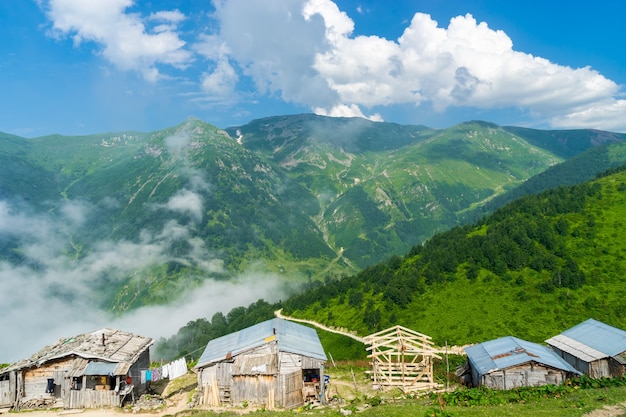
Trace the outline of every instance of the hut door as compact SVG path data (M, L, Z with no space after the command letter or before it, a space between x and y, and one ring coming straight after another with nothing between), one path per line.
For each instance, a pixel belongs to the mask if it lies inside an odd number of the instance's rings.
M61 371L54 371L54 379L55 385L54 396L58 398L60 397L64 397L65 395L65 390L67 383L67 381L65 377L65 372Z
M303 378L301 369L288 374L280 375L283 383L281 384L284 388L284 407L287 409L303 405L304 404L303 391Z

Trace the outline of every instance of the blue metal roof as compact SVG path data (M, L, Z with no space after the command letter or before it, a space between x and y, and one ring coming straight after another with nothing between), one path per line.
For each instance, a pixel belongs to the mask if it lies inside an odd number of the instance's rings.
M275 318L238 331L209 341L196 367L199 368L226 359L228 355L233 356L271 342L277 341L279 351L298 354L326 361L326 356L316 331L312 328L282 319Z
M95 362L91 362L87 364L87 365L83 373L85 375L114 375L114 373L118 364L117 363Z
M479 374L484 375L496 370L503 369L531 362L539 363L544 365L574 373L580 373L560 357L553 351L547 347L510 336L508 336L464 348L472 367L477 370Z
M617 356L626 351L626 331L614 327L593 319L589 319L581 323L561 333L561 334L607 355L612 357Z

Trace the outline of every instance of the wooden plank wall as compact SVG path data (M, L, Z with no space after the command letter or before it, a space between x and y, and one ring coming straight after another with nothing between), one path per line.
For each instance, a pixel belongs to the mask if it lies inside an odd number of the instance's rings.
M611 372L608 358L604 359L600 359L589 363L588 374L591 378L611 377Z
M499 389L512 389L525 386L540 386L550 384L559 384L563 382L567 376L565 371L542 366L535 365L533 366L518 366L492 372L483 376L483 385L488 388Z
M286 409L300 406L304 404L303 389L303 376L301 370L297 370L289 374L285 374L281 375L281 382L280 384L283 388L283 397L281 402Z
M281 404L276 404L276 399L277 386L276 388L277 379L270 375L244 375L242 376L233 376L233 380L231 388L231 394L232 404L238 406L245 402L257 405L264 405L269 409Z
M10 378L6 380L0 381L0 407L6 407L13 406L15 402L16 392L15 376L14 372L10 372Z
M92 390L88 389L83 391L75 390L69 390L68 393L64 399L64 407L69 409L90 408L113 407L119 406L120 402L119 395L116 395L115 391L109 390Z

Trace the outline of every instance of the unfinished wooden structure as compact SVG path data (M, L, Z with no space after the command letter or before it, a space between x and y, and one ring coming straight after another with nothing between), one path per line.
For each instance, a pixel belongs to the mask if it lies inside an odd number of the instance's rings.
M303 405L306 401L317 400L324 394L323 375L326 356L314 329L281 319L276 318L210 341L196 366L200 396L200 404L215 406L226 404L240 405L244 403L262 405L270 409L277 407L291 408Z
M141 382L140 371L149 368L150 362L149 348L153 343L152 339L117 330L105 328L97 331L59 340L56 344L46 347L29 358L18 362L0 370L0 407L11 407L17 410L45 405L68 408L86 408L120 406L125 399L145 392L146 384Z
M508 336L464 348L468 358L468 366L463 367L471 377L466 380L466 384L474 387L483 386L494 389L510 389L529 386L554 385L560 384L569 378L580 373L547 347L510 336Z
M619 377L626 374L626 331L606 324L593 319L589 319L545 341L558 355L581 372L593 378L610 377Z
M384 387L396 387L406 392L411 391L433 389L439 385L434 381L433 366L433 359L441 359L433 345L431 337L398 325L368 336L364 338L372 363L371 376L374 384Z

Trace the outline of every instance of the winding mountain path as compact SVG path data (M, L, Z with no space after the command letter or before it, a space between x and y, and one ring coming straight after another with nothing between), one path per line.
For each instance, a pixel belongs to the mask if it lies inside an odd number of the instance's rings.
M345 331L328 327L320 323L310 320L294 318L295 317L286 316L282 314L282 308L274 312L276 317L291 321L309 324L326 331L334 333L343 335L351 338L361 343L364 343L364 339L352 333Z
M364 338L358 336L350 332L338 329L328 327L320 323L311 320L301 319L283 315L281 309L274 311L274 315L279 318L285 319L291 321L309 324L326 331L347 336L361 343L365 344ZM452 354L464 356L465 354L464 348L472 344L467 344L469 345L459 346L435 347L434 352L442 354Z

